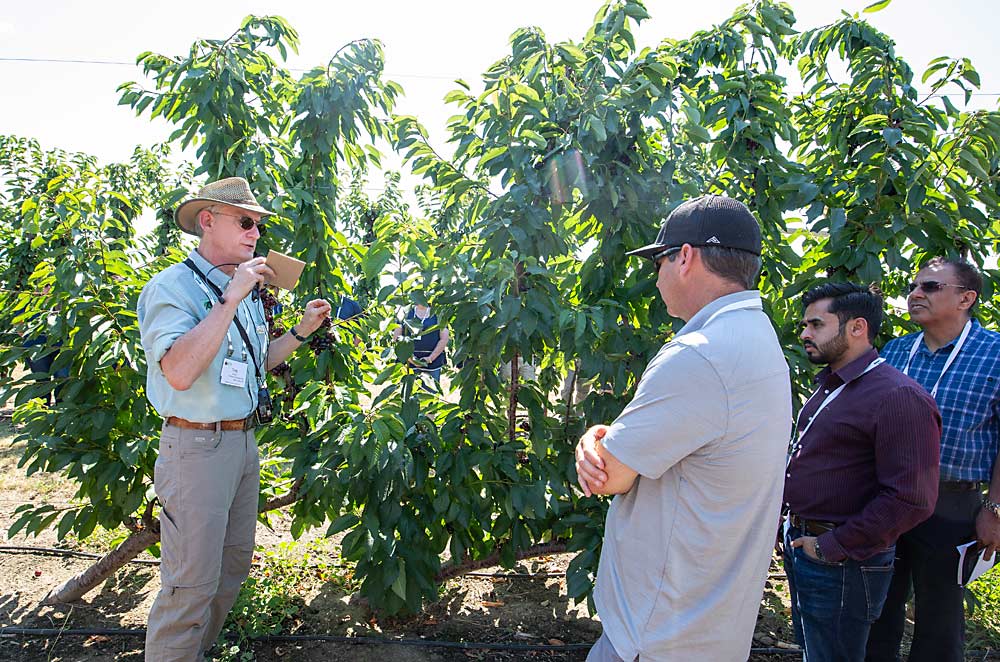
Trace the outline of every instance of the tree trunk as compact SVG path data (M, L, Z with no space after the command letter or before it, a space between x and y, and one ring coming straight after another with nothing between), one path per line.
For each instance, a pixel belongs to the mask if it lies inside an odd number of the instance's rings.
M496 552L479 560L471 561L466 558L460 563L454 563L446 565L436 574L435 581L440 584L452 578L487 567L495 566L499 563L500 553ZM522 560L552 554L562 553L566 551L566 543L555 542L536 545L515 553L516 560Z
M135 531L113 550L101 558L81 573L69 579L65 583L49 592L41 604L50 605L75 601L96 587L143 551L160 540L158 519L153 519L152 525ZM259 512L266 512L286 506L297 500L302 481L300 478L286 494L264 503Z
M518 401L519 375L520 367L519 358L519 353L516 348L510 362L510 375L509 397L507 417L508 419L508 435L510 444L516 442L516 416Z
M156 526L134 532L113 550L101 558L83 572L69 579L65 583L51 591L41 603L49 605L77 600L113 574L121 567L149 547L159 541L158 520Z

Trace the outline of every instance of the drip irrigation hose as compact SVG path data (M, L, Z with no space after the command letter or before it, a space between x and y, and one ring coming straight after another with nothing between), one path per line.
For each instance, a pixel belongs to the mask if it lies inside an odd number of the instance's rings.
M507 651L568 652L589 649L593 644L587 643L552 645L548 644L512 644L497 642L463 642L405 638L395 639L382 637L324 635L265 635L249 638L253 642L266 643L322 642L356 645L394 645L432 648L473 649ZM136 629L79 628L74 629L2 627L0 631L0 638L21 636L30 637L72 636L145 637L146 629ZM799 648L770 647L751 647L750 655L789 655L802 656ZM983 660L1000 659L1000 651L989 650L966 651L965 656Z
M519 644L496 642L466 642L405 638L395 639L383 637L322 635L304 635L265 635L250 638L253 642L266 643L320 642L356 645L394 645L430 648L473 649L507 651L569 652L590 649L593 643L561 644ZM146 630L140 629L79 628L74 629L5 627L0 629L0 637L98 636L119 637L145 637ZM794 648L778 648L756 647L751 649L751 654L790 654L801 655L801 651Z
M79 551L56 548L27 546L14 546L0 545L0 553L18 553L52 555L67 557L91 559L102 559L104 555ZM156 559L133 559L126 562L128 563L148 565L159 565L160 561Z

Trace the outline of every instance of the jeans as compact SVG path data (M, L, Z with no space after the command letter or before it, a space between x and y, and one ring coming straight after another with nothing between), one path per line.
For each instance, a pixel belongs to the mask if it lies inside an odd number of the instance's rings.
M440 379L442 370L441 366L437 368L429 369L424 369L417 371L429 375L434 379L435 382L440 382Z
M784 561L791 598L793 626L797 641L804 650L804 662L859 662L863 661L870 625L879 617L891 580L894 555L893 549L881 552L863 561L849 559L839 562L824 562L807 557L803 548L792 548L790 543L803 534L795 527L791 527L785 539Z
M956 582L958 554L955 547L975 538L975 518L980 505L980 495L977 491L952 492L941 490L933 516L899 538L897 545L897 559L893 579L882 615L870 630L866 661L872 662L897 662L906 619L905 608L912 584L914 599L914 632L909 657L910 662L961 662L964 658L964 588Z

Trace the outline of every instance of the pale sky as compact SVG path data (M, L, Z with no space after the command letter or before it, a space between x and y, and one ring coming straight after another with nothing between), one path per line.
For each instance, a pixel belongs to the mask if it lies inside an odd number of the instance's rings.
M195 38L229 36L246 14L281 14L301 36L300 56L293 55L287 66L305 69L325 63L339 47L355 38L372 37L382 40L385 49L387 77L400 83L405 91L396 112L417 115L428 128L435 143L445 139L445 119L456 111L441 101L457 77L466 79L476 91L481 71L509 52L508 37L518 26L538 25L551 41L582 38L601 2L594 0L507 0L487 3L474 0L370 0L366 2L250 2L177 0L168 2L50 0L39 2L5 0L0 9L0 132L36 138L44 146L91 153L106 162L127 159L136 144L150 145L167 138L168 126L136 118L130 108L117 106L117 85L141 77L140 69L132 65L19 62L10 58L97 60L132 63L138 53L147 50L170 55L184 53ZM896 0L886 9L867 17L896 40L898 51L920 75L930 59L942 55L970 57L981 73L983 93L1000 93L1000 49L994 36L995 0ZM734 0L646 0L651 17L637 32L637 44L653 46L665 37L682 38L724 20L739 3ZM841 9L857 13L874 0L796 0L792 2L800 30L827 24L838 17ZM996 108L999 94L974 98L975 106Z

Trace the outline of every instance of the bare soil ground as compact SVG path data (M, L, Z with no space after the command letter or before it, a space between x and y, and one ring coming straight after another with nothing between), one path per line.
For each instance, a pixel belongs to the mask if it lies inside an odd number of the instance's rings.
M283 598L291 616L285 620L280 633L390 638L406 642L371 644L336 642L257 642L246 645L237 659L275 661L435 662L461 660L526 660L583 661L587 650L540 651L436 648L418 644L431 641L545 645L590 644L601 634L600 622L589 614L585 604L574 604L568 599L562 574L572 555L557 555L524 562L518 570L538 577L466 576L449 582L443 589L440 600L415 617L387 618L373 615L351 591L350 572L339 563L336 541L324 540L314 534L289 546L288 519L277 517L272 529L258 525L258 553L252 575L265 585L271 573L281 571L270 559L285 556L308 566ZM0 552L0 626L69 629L141 629L160 584L156 566L130 564L76 604L56 607L39 605L48 590L89 566L90 560L32 553ZM17 466L23 447L12 443L9 420L0 422L0 545L22 545L104 552L114 540L110 532L96 532L89 540L57 543L54 531L46 531L37 538L6 538L15 507L28 501L67 504L72 503L72 485L58 476L38 475L27 478ZM38 637L14 636L0 638L0 659L26 662L66 660L94 662L143 659L142 636L92 635L62 635ZM775 565L761 607L754 647L791 649L787 594L779 568ZM792 659L796 656L753 654L752 661ZM502 568L492 568L486 573L507 574Z

